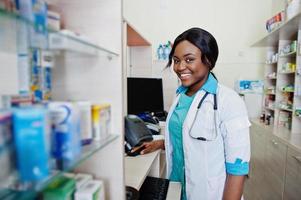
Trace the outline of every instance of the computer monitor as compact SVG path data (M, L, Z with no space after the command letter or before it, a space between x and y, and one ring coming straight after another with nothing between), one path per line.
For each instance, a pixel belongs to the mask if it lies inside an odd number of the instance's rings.
M130 77L132 78L127 78L127 92L128 114L136 114L136 115L143 112L163 112L164 110L163 94L162 79L160 78L136 78Z

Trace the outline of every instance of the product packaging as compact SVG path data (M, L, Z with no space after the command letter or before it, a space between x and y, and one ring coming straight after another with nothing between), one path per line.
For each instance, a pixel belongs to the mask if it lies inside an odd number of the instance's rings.
M53 29L54 30L59 31L61 26L61 17L59 13L57 12L48 10L47 17L49 27Z
M12 141L12 114L10 111L0 110L0 149L6 148L4 147L10 145L11 145Z
M52 52L43 50L42 52L41 50L41 58L42 76L42 87L43 99L44 101L51 100L52 92L52 69L54 65L54 60Z
M24 108L18 108L14 109L13 114L13 136L15 144L17 160L17 166L21 182L30 182L39 181L46 178L49 174L49 147L47 143L46 138L50 136L47 132L49 124L47 124L47 113L44 109L40 108L30 107Z
M80 188L93 178L92 175L88 174L82 174L78 173L80 174L76 174L74 178L76 182L76 189L79 189Z
M14 168L13 148L12 147L12 116L11 112L2 110L0 110L0 164L1 168L0 173L0 188L5 186L7 180L13 172Z
M68 200L73 199L73 195L75 188L75 180L71 178L67 178L67 177L62 176L57 178L53 181L53 182L49 184L47 188L43 191L43 200Z
M57 160L57 168L63 169L70 166L78 159L81 152L80 129L80 122L79 111L76 105L72 103L68 102L52 102L48 104L49 111L50 110L52 126L52 153L53 157Z
M93 137L92 130L92 106L91 102L85 101L78 101L80 102L76 102L76 103L78 107L80 112L81 124L81 140L85 140L94 138Z
M86 184L76 191L75 196L75 200L103 200L105 199L104 186L103 182L98 180L91 180L90 182L89 180Z
M103 104L101 105L93 105L92 108L92 112L93 130L93 136L96 141L102 140L103 139L107 137L110 132L111 111L109 104Z

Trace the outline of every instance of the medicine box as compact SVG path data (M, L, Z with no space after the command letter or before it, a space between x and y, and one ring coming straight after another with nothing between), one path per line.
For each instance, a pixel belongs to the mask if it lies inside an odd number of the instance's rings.
M53 29L57 31L59 31L61 26L61 17L59 13L57 12L52 11L48 10L47 14L48 26Z
M16 153L17 161L17 166L20 178L22 182L26 182L37 181L45 179L49 174L49 151L48 144L46 139L49 135L47 126L49 126L47 123L47 112L45 109L32 107L26 108L19 108L13 110L13 136L15 144Z
M57 178L52 182L48 185L48 186L43 192L43 200L69 200L74 198L72 198L75 188L75 180L71 178L68 178L64 176L62 176Z
M81 152L80 129L80 124L79 111L76 105L72 103L68 102L52 102L47 105L50 111L52 124L52 149L51 149L53 157L57 159L58 168L63 169L71 165L78 159Z
M78 106L80 114L81 122L80 120L81 137L82 141L84 139L92 139L93 136L92 131L92 112L91 110L92 106L91 102L87 101L78 101L80 102L76 102L77 107Z
M76 174L74 178L76 182L76 189L79 189L80 188L93 178L92 175L88 174Z
M111 113L111 108L110 104L101 104L97 105L93 105L92 108L92 112L93 130L93 135L95 140L102 140L106 138L109 135L110 131Z
M105 199L104 186L103 182L98 180L92 180L88 182L78 190L77 191L75 194L75 200L103 200Z

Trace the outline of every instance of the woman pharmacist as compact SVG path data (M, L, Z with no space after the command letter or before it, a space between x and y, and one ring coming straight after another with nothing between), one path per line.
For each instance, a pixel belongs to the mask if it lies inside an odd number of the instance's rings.
M173 64L173 68L182 84L177 91L177 96L170 109L167 121L165 140L155 141L143 144L145 149L140 154L144 154L161 148L166 150L167 176L171 181L177 181L182 183L182 200L218 200L222 199L227 200L238 200L242 198L244 180L249 171L250 148L249 133L249 122L245 105L241 98L232 90L220 84L211 71L214 67L218 56L218 47L215 38L208 32L199 28L192 28L180 34L175 40L173 47L169 56L168 68Z

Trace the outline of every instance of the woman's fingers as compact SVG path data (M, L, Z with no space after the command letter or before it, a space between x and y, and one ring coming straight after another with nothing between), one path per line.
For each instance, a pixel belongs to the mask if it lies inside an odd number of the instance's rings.
M158 149L159 149L158 146L157 141L153 141L149 142L146 142L145 145L145 149L141 151L141 154L144 154L152 152Z
M137 151L142 148L144 149L139 153L142 154L150 153L159 149L163 149L164 145L164 141L162 140L155 140L150 142L145 142L141 145L138 147L132 148L134 149L130 152L134 152Z
M145 146L145 143L143 143L143 144L137 147L135 147L130 151L133 152L137 151Z

